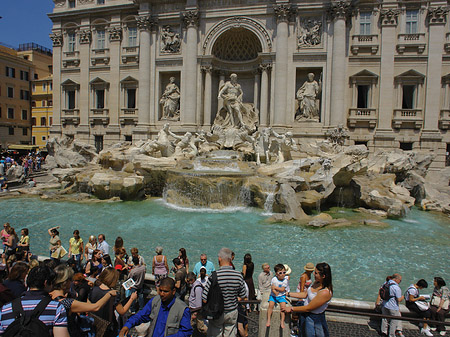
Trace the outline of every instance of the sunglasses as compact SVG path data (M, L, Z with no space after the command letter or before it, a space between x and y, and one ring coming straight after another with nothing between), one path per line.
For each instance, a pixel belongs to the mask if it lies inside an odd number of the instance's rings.
M281 275L286 274L285 270L284 272L278 272L276 273Z

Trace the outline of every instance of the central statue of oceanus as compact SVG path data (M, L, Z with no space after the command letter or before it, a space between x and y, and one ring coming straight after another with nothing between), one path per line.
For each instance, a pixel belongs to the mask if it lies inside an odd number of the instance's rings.
M223 99L223 105L216 116L212 128L213 134L218 135L220 144L225 148L242 149L243 143L249 143L243 133L250 135L256 131L259 119L259 113L252 103L245 103L242 101L243 93L241 86L237 81L237 74L230 74L230 80L220 87L218 97L219 103ZM251 148L251 144L247 144L246 147Z

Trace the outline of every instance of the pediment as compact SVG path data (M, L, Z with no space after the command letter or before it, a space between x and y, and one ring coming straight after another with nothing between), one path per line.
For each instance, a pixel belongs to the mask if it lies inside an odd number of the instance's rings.
M128 76L126 77L119 82L121 83L137 82L139 81L131 76Z
M95 78L89 82L91 85L94 84L105 84L109 83L104 80L98 77Z

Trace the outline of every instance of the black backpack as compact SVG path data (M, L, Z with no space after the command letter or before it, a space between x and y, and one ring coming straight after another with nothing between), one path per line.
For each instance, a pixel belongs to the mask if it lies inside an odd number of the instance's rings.
M44 297L38 304L33 311L24 312L21 301L21 298L18 298L12 301L12 309L15 316L15 320L8 327L5 331L3 335L5 337L51 337L49 327L39 320L40 316L52 299L49 297Z
M217 319L221 316L224 311L224 304L222 292L219 285L217 278L217 273L214 271L211 275L210 281L211 280L208 294L206 303L203 303L201 313L204 318L209 320L213 319Z
M390 282L386 282L380 287L379 292L380 298L385 301L387 301L391 298L394 297L390 295L390 290L391 284Z

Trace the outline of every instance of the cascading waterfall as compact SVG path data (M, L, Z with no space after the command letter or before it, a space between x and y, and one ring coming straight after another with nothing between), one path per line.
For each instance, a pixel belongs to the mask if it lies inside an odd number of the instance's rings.
M275 193L273 192L268 192L267 195L264 205L264 215L269 215L273 213L273 205L275 197Z

